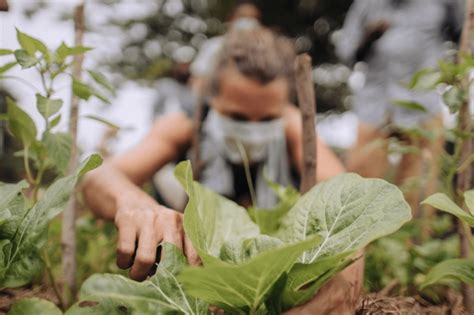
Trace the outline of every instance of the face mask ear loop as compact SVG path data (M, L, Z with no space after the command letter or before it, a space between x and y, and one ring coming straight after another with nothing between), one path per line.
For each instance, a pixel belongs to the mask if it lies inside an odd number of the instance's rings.
M254 188L250 170L250 164L247 155L243 146L241 142L236 140L236 144L240 154L242 158L243 163L246 177L246 179L248 186L253 207L256 208L257 206L257 202L255 190Z

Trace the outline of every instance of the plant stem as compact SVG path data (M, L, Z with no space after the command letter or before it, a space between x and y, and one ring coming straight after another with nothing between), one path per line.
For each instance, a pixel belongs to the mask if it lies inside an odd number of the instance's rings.
M41 186L42 179L45 171L46 169L44 162L41 162L37 175L34 181L33 200L36 203L38 199L38 195L39 189Z
M25 145L24 150L23 159L25 171L26 173L27 181L32 185L34 184L34 180L32 174L29 163L29 147Z
M254 188L250 170L250 164L247 155L243 146L240 142L236 142L238 148L243 161L245 174L246 178L253 207L257 207L257 202L256 193Z
M60 292L51 267L51 263L47 254L44 248L43 248L41 252L42 252L43 260L45 264L46 270L55 294L57 298L60 305L61 309L65 310L65 306L64 301Z

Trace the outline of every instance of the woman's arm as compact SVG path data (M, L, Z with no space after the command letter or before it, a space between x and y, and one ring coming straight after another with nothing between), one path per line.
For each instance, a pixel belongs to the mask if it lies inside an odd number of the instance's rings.
M286 127L287 142L289 146L289 151L292 163L301 175L303 168L303 153L302 120L300 111L294 105L288 105L284 111L284 116ZM324 144L318 136L317 141L317 166L316 177L318 182L326 180L344 172L344 167L338 158L331 149Z
M117 265L122 268L132 267L130 277L137 280L144 280L156 260L156 253L158 245L163 241L172 243L184 250L191 262L194 262L197 258L183 235L182 224L182 216L175 211L161 206L152 198L138 187L152 177L155 172L168 162L177 158L181 150L190 142L192 131L192 122L183 114L172 114L159 119L152 129L140 144L132 150L122 155L105 162L104 165L86 175L82 183L81 187L86 203L96 215L115 222L119 236L117 247Z

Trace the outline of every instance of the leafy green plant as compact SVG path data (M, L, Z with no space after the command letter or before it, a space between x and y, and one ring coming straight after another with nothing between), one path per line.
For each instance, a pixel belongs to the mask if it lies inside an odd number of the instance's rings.
M0 184L0 288L22 286L29 283L41 272L44 265L44 245L47 240L49 222L60 213L68 201L82 175L101 164L102 159L97 155L92 155L72 174L65 176L74 145L69 134L53 130L61 121L60 111L63 105L63 100L55 97L57 92L54 85L59 76L67 76L71 66L70 57L77 54L82 54L91 49L84 47L69 47L63 43L53 52L41 41L17 30L17 37L20 48L14 51L1 48L0 55L14 57L15 61L10 62L0 68L0 79L16 79L28 85L31 85L21 78L6 75L7 71L18 65L25 69L34 68L41 79L42 91L35 89L36 108L43 118L45 130L40 134L34 121L17 103L8 97L7 102L7 113L0 118L7 121L8 130L21 144L23 149L16 154L23 159L25 180L15 184ZM87 85L82 83L82 97L86 99L84 90L100 98L106 99ZM46 172L51 172L55 178L52 184L44 176ZM72 81L71 85L73 94L79 94L76 81ZM92 77L98 84L105 85L95 72ZM53 287L56 288L53 278Z
M446 193L437 193L424 200L422 204L428 205L455 216L459 219L458 228L462 259L447 259L432 268L426 275L420 286L420 290L437 284L445 284L448 279L456 279L467 284L474 284L474 279L472 278L474 261L469 253L473 247L471 231L467 226L474 226L474 219L473 190L465 191L469 188L470 174L469 170L472 166L474 156L468 144L474 137L472 130L472 118L468 108L469 100L469 90L473 81L469 77L474 65L474 58L471 54L460 57L458 63L440 62L437 69L427 69L417 72L408 86L413 89L430 90L441 84L445 86L442 96L451 113L458 115L458 124L450 133L454 141L454 153L447 159L446 168L446 175L444 179L446 186ZM471 310L474 306L471 295L465 286L463 292L466 308ZM466 204L467 211L462 209L463 204ZM454 183L457 176L457 188Z
M85 282L80 292L80 300L65 314L166 314L170 313L197 314L208 314L208 305L214 305L225 310L226 314L277 314L307 301L334 275L358 258L352 255L372 241L395 231L411 218L411 212L398 188L379 179L365 179L353 174L345 174L318 185L300 198L282 215L266 218L275 221L271 225L255 222L247 210L193 181L190 162L183 162L176 168L176 175L187 191L189 199L185 212L184 225L185 231L202 259L203 267L188 267L183 254L172 245L163 244L163 260L158 266L157 273L144 282L139 283L118 275L94 275ZM293 204L291 191L275 186L281 197L289 196L290 200L282 200L278 208L283 204Z
M474 259L471 257L463 259L452 259L446 260L435 266L429 271L420 287L423 288L439 283L444 284L446 279L456 279L468 284L474 284ZM442 211L455 216L460 220L472 227L474 227L474 206L473 202L474 190L471 190L464 193L464 199L470 213L466 212L446 195L442 193L438 193L427 198L423 203L428 204Z

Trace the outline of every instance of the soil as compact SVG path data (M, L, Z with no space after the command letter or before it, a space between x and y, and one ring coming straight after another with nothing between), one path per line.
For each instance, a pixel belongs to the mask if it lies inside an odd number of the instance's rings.
M462 297L457 293L450 291L447 295L445 304L434 306L419 296L411 297L391 297L378 294L370 294L365 296L361 301L356 311L356 315L468 315L464 309L462 303ZM5 289L0 291L0 315L6 314L14 303L19 299L35 297L49 300L56 304L59 304L57 299L51 286L44 285L39 286L15 289Z
M383 315L387 314L394 315L468 315L462 304L462 296L453 292L449 292L447 298L447 300L444 304L435 306L418 296L412 297L395 297L381 296L377 294L371 294L364 297L360 303L356 313L358 315Z

